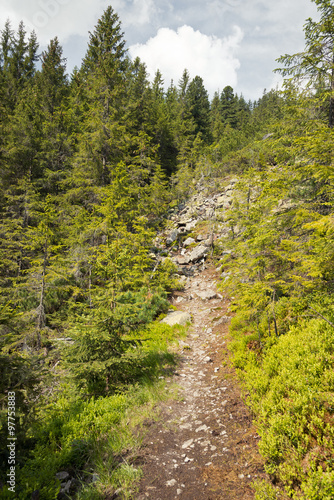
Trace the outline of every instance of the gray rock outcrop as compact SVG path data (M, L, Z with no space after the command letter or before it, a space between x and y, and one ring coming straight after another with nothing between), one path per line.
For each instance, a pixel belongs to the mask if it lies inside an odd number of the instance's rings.
M161 322L173 326L177 324L184 326L185 325L189 322L191 322L191 315L187 312L180 311L176 311L168 314Z

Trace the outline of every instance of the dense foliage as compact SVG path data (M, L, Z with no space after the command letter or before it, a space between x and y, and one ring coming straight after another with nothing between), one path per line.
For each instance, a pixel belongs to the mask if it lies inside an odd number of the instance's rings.
M267 460L266 469L274 485L264 483L256 485L258 499L330 499L334 497L334 481L333 462L334 458L333 411L334 396L333 373L334 338L333 193L333 151L332 108L333 91L331 78L315 81L315 71L321 72L324 42L326 46L325 60L326 74L333 74L333 59L328 61L329 42L333 34L333 6L328 2L316 1L321 14L319 23L308 20L305 27L307 45L304 53L279 58L289 67L282 71L292 76L285 84L282 116L272 128L270 136L237 153L233 159L234 168L244 167L235 194L233 208L224 216L232 234L226 244L230 250L221 261L224 277L222 288L232 294L235 313L231 328L233 339L234 362L244 382L250 406L253 410L261 437L260 450ZM309 81L310 85L299 87L301 72Z

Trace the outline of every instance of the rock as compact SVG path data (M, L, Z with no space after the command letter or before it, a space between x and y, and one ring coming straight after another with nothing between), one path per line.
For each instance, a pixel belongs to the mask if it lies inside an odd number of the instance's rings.
M194 221L187 223L185 227L186 231L189 232L193 229L194 229L198 221L199 220L194 220Z
M212 246L214 239L213 235L211 235L205 240L204 240L202 244L207 247L208 247Z
M196 241L201 241L206 240L208 236L207 235L199 234L196 239L198 240Z
M222 317L218 319L215 323L215 326L217 326L221 324L226 324L230 322L231 321L231 317L227 316L222 316Z
M230 197L226 195L221 195L223 196L219 196L216 203L217 203L217 207L220 207L230 202Z
M64 481L70 477L69 473L65 471L61 471L61 472L56 473L55 477L57 477L55 478L61 481Z
M171 245L173 242L177 240L179 233L180 232L176 229L174 229L166 238L166 243L167 245Z
M208 363L212 362L212 358L211 360L210 356L206 356L204 359L204 361Z
M193 222L193 219L191 218L183 218L185 219L180 219L177 223L178 226L186 226L188 224Z
M197 432L206 431L208 430L208 427L204 424L200 426L195 430L196 434Z
M189 440L183 443L182 445L182 449L186 449L187 448L194 442L194 439L189 439Z
M189 322L191 322L191 316L189 313L181 311L174 311L176 312L169 313L161 322L165 323L171 326L173 326L177 324L181 325L185 325Z
M197 292L195 293L203 300L209 300L213 299L217 297L217 293L215 291L208 289L210 290L205 290Z
M166 486L171 487L176 485L177 483L178 482L174 479L172 479L166 482Z
M173 259L171 260L175 260L177 264L182 265L190 264L189 263L190 261L189 256L186 256L180 255Z
M189 237L183 242L183 246L188 246L196 242L195 241L193 238Z
M208 251L207 247L203 246L205 245L200 245L196 247L195 247L189 255L189 261L191 262L195 262L206 256Z

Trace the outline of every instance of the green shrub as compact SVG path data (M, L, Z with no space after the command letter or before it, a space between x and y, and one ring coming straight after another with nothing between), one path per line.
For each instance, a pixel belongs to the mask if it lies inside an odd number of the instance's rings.
M313 499L331 499L334 493L332 465L334 460L334 386L333 382L334 356L334 337L332 327L319 318L308 321L304 321L291 328L287 334L279 337L275 343L263 350L261 363L254 355L245 353L243 358L239 355L236 362L243 366L244 374L243 380L250 394L250 404L256 416L256 423L261 436L260 451L267 460L266 471L278 480L289 497L308 500Z

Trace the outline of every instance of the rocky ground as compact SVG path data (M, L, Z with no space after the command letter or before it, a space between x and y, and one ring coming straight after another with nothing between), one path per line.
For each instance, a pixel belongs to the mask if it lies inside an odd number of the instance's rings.
M184 284L184 290L173 294L172 303L180 312L167 315L165 321L169 323L191 321L188 338L180 343L179 350L181 360L176 373L167 381L179 385L180 398L162 405L159 422L147 420L146 425L148 430L139 460L144 473L136 500L170 500L180 498L186 500L246 500L255 498L251 483L258 478L264 477L263 462L258 451L258 436L252 424L251 414L242 399L228 349L228 330L231 317L228 300L217 291L217 283L229 278L210 259L215 246L224 256L224 244L231 228L228 222L228 211L233 204L233 196L236 190L237 179L227 179L219 193L211 194L200 189L184 206L180 206L170 214L169 230L157 237L156 244L160 256L171 258L177 266L179 275Z
M173 303L180 310L191 314L192 322L186 341L180 343L181 362L177 372L169 381L179 384L181 398L162 405L160 422L147 421L148 430L140 460L144 474L137 499L167 500L180 498L189 500L240 499L254 499L254 494L250 484L257 478L264 477L263 464L257 449L258 436L252 424L250 412L243 402L233 369L229 361L227 338L230 319L229 303L217 293L216 284L219 279L219 273L214 269L209 267L201 272L197 270L193 276L187 278L184 291L175 293L173 297Z

